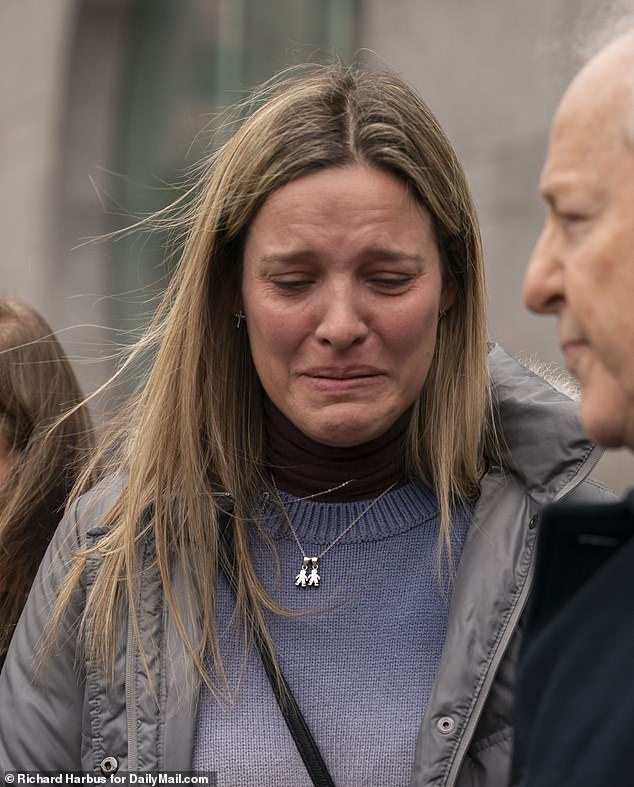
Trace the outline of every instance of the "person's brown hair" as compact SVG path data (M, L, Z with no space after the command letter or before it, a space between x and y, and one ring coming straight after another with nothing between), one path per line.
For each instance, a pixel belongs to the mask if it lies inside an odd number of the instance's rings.
M4 448L8 458L9 470L0 485L0 658L5 653L44 552L63 513L66 501L83 465L87 463L93 443L93 432L87 408L83 406L61 421L61 416L82 401L83 395L67 357L49 325L34 308L18 300L0 299L0 426Z

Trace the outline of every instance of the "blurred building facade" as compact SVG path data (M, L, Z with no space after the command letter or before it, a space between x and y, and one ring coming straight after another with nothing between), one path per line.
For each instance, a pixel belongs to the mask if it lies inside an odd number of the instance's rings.
M419 91L444 125L466 168L480 212L489 281L491 338L522 359L535 358L554 365L561 361L551 321L529 316L520 303L522 273L544 217L537 186L553 110L576 64L567 44L578 21L597 9L592 0L408 0L48 0L4 0L0 7L0 167L2 255L0 293L30 300L47 316L67 347L87 391L96 389L114 369L119 349L129 343L144 322L166 275L164 237L144 234L115 241L91 242L170 202L187 171L206 153L220 110L240 99L250 87L290 64L332 51L348 62L360 50L365 58L396 70ZM634 461L624 452L613 452L601 461L598 473L618 492L633 483Z

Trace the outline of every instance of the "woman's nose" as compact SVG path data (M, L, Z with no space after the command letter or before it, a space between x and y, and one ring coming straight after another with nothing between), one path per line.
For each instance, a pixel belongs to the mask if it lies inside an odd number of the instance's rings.
M363 341L368 335L367 317L363 314L354 292L347 288L340 290L324 293L318 325L315 334L319 341L331 345L337 349L343 349Z

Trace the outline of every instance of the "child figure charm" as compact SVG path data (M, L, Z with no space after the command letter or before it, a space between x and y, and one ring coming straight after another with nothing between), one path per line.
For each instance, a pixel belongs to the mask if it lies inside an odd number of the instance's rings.
M310 561L309 558L304 558L302 567L295 579L295 585L301 587L306 587L307 583L307 572Z
M320 575L318 573L318 558L312 557L310 559L312 566L309 577L308 581L308 585L316 587L319 586L320 579Z
M309 586L318 587L320 580L320 576L318 572L318 558L313 557L311 558L305 557L303 561L303 565L295 579L295 585L299 587L305 587ZM310 566L310 572L308 575L309 568Z

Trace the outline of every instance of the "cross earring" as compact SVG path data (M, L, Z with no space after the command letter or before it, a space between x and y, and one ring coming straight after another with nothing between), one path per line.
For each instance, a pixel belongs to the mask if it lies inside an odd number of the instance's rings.
M246 317L242 310L241 310L233 315L236 319L236 329L240 329L242 322L242 321L246 319Z

